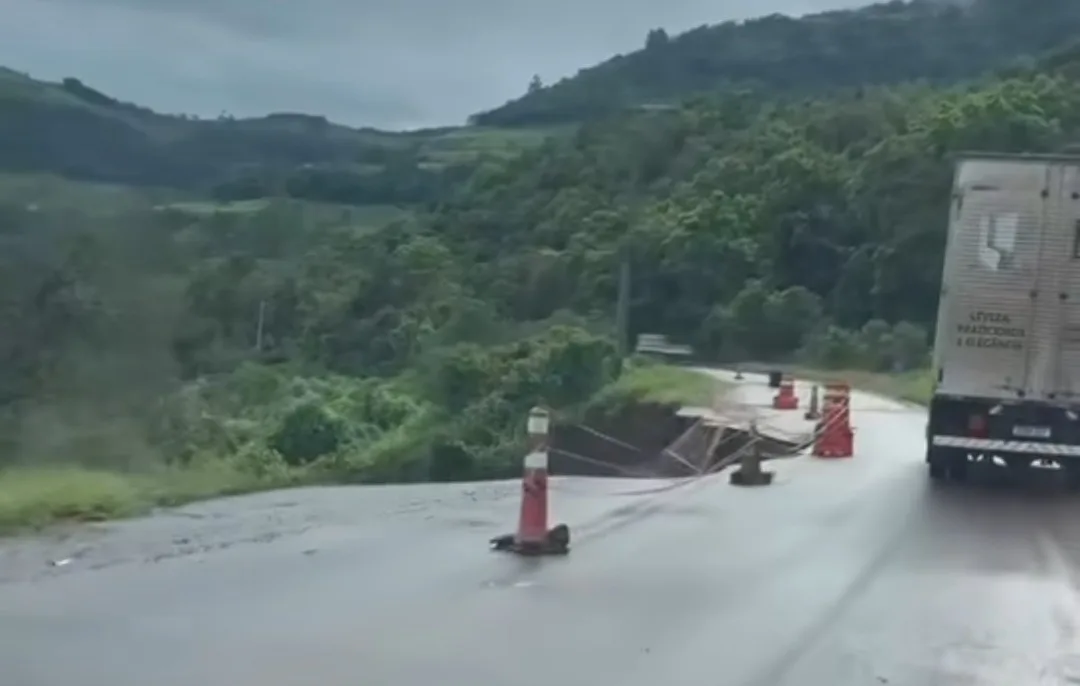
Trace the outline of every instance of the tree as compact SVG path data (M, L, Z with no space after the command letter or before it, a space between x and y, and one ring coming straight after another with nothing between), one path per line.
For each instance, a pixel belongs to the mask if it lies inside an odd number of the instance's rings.
M231 202L178 202L170 193L9 175L0 191L0 368L0 454L36 459L47 454L140 455L180 464L222 454L236 468L268 474L295 468L340 469L371 480L504 474L520 457L524 413L536 402L574 409L621 373L612 338L622 255L633 256L631 319L635 332L662 333L716 359L798 361L822 367L907 370L927 367L950 204L951 154L961 147L1048 152L1080 138L1080 88L1072 49L959 84L949 82L987 63L987 53L1015 54L1058 30L1012 18L1029 36L1009 36L993 13L948 10L925 3L891 3L805 21L776 16L710 28L667 40L655 30L648 50L545 88L501 111L510 121L586 120L523 149L505 145L507 130L394 134L346 129L309 116L277 115L253 121L184 121L76 97L77 83L49 87L49 107L0 97L0 142L15 168L69 170L73 177L172 184ZM975 14L983 24L976 43L964 43ZM1057 3L1047 11L1059 20L1073 10ZM873 86L902 81L915 73L927 82ZM264 345L254 348L260 318ZM62 137L42 144L46 129Z
M647 34L645 46L646 50L655 50L668 44L670 39L666 31L662 28L655 29L651 29Z

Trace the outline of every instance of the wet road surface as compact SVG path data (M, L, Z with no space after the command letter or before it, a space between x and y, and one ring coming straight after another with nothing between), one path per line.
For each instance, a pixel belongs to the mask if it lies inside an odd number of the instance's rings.
M7 686L302 686L470 686L718 684L725 686L912 684L1013 686L1080 683L1080 498L1046 490L936 487L925 477L922 412L861 394L854 398L857 457L825 462L804 457L768 465L777 474L774 486L761 489L730 488L724 475L652 495L626 495L648 484L599 479L560 480L552 490L554 517L573 526L575 547L568 559L520 560L487 552L486 539L512 528L517 508L517 483L292 491L200 504L152 518L47 539L0 544L0 682ZM739 390L750 401L765 401L770 391L754 379Z

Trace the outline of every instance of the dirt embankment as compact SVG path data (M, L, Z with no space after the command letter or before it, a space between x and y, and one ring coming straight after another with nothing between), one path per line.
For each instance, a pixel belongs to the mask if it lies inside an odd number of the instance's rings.
M665 449L680 438L693 424L693 419L677 416L677 406L654 404L634 404L610 414L598 412L585 417L581 425L554 425L552 429L550 458L550 471L557 475L598 476L676 476L688 473L687 468L672 457L663 460ZM666 467L670 473L657 474L657 468L664 466L666 462L672 462Z
M648 403L630 405L613 413L595 413L580 424L553 425L549 468L554 475L657 478L690 476L726 458L745 447L752 440L746 431L707 425L692 417L678 417L678 406ZM762 445L766 456L777 457L791 453L794 444L782 440L764 439Z

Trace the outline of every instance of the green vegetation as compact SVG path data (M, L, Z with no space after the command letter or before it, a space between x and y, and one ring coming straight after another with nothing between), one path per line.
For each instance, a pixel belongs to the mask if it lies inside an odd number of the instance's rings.
M5 164L36 174L0 177L0 422L0 526L138 512L156 503L291 483L488 479L515 473L524 446L524 415L538 403L565 413L644 402L705 404L713 388L688 371L629 363L617 354L612 318L621 263L630 260L630 334L662 333L713 361L760 360L865 374L854 382L915 400L925 395L928 342L938 297L953 152L965 149L1041 152L1060 149L1080 135L1080 50L1067 46L1001 72L950 85L911 82L795 97L728 88L657 110L625 111L565 129L519 131L462 129L396 134L347 129L293 114L246 121L195 122L103 99L80 84L40 84L13 73L0 76L0 146L26 139ZM919 14L927 46L955 29L956 13L915 4L864 12ZM1049 41L1072 14L1056 3L1040 14L1046 31L1025 33L1032 42ZM845 64L895 63L895 80L918 75L923 63L866 54ZM46 127L27 137L24 126L44 108L71 125ZM866 39L849 34L846 56L860 40L875 51L883 36L872 31ZM335 160L332 173L307 165L312 154ZM222 175L239 159L257 160L244 174ZM981 0L978 11L1005 11L1006 0ZM65 131L53 145L38 146L45 130ZM436 175L433 186L407 180L420 173ZM814 88L825 89L831 72L822 66ZM354 175L357 185L339 184L338 172ZM1021 50L1016 43L1000 42L1002 55ZM781 63L804 60L795 49Z
M288 479L275 480L235 469L224 463L213 463L197 468L166 470L156 474L138 474L70 467L0 470L0 535L28 528L38 528L60 521L99 521L141 514L156 506L169 506L209 497L235 494L296 483Z
M723 386L716 380L689 369L664 365L638 362L630 367L614 382L605 387L588 402L587 408L609 414L615 414L628 406L636 404L652 404L682 406L710 407Z
M922 369L892 374L870 372L864 369L823 371L800 368L796 368L793 372L802 378L823 382L843 381L856 388L883 396L920 405L928 404L933 392L933 377L931 371Z
M672 38L662 28L649 31L642 50L614 57L545 88L534 82L523 97L472 117L477 124L501 126L531 126L573 122L612 115L627 109L663 109L693 95L745 87L781 97L815 95L839 89L854 89L916 81L947 83L972 78L989 69L1021 64L1029 57L1074 38L1080 19L1080 6L1070 0L1041 0L1036 13L1019 0L893 0L854 10L831 11L796 18L775 14L750 20L700 27Z
M328 122L324 117L290 113L277 113L254 119L236 119L224 113L215 120L160 114L133 104L121 102L72 78L51 84L8 69L0 70L0 170L22 173L53 174L95 182L177 189L226 201L258 199L267 196L285 196L339 204L408 205L432 201L446 185L461 179L486 158L505 159L521 148L541 144L550 134L545 130L509 131L495 127L391 133L372 129L355 129Z

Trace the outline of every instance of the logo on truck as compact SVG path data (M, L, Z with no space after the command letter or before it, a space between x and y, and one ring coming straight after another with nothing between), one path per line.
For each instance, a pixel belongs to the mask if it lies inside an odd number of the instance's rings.
M979 259L984 267L993 271L1006 271L1015 268L1015 260L1016 242L1020 219L1019 215L1014 213L1005 213L1001 214L988 214L981 217L979 225L981 237L979 248Z
M1026 333L1023 327L1013 325L1011 317L1006 313L981 310L976 310L968 314L968 320L957 325L957 347L1021 351Z

